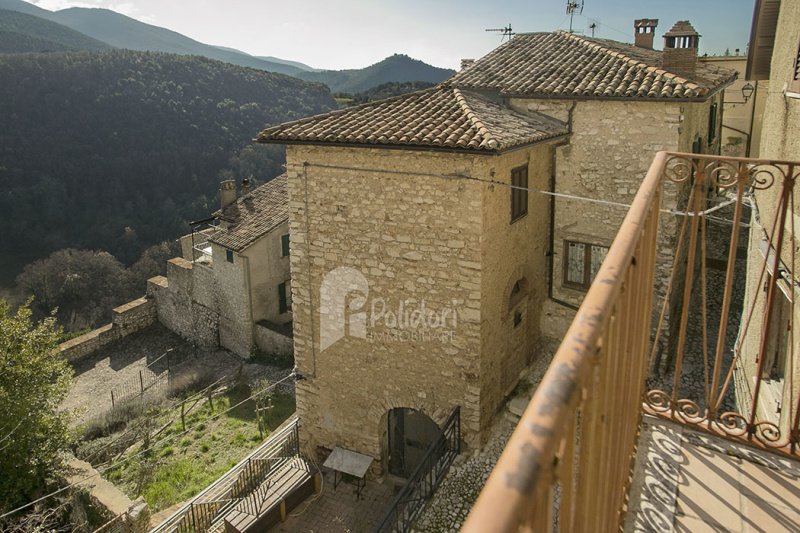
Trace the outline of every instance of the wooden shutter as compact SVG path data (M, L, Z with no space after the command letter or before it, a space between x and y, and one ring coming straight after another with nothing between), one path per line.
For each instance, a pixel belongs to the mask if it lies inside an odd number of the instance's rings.
M282 283L278 285L279 305L279 313L281 314L286 313L288 309L287 302L287 297L286 284Z
M745 80L765 80L770 79L770 70L780 7L780 0L757 0L755 6L748 53Z
M289 234L286 234L281 236L282 257L284 257L289 256L290 252L290 249Z

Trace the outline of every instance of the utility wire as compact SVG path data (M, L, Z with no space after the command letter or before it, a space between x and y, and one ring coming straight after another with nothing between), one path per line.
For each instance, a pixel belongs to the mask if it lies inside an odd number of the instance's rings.
M305 162L294 166L304 168L309 166L328 169L353 171L354 170L369 172L400 175L410 175L439 178L447 181L458 179L472 181L505 187L544 195L557 197L566 199L630 209L633 205L625 203L555 192L547 191L520 186L492 179L480 178L463 174L436 174L420 172L406 172L387 169L363 168L359 169L327 164ZM728 199L710 209L696 213L692 212L667 209L659 209L662 213L685 217L703 216L723 208L736 202L736 199ZM283 165L288 169L289 165Z
M0 515L0 519L7 517L61 493L86 481L124 464L141 455L149 450L145 449L127 458L112 464L84 478L59 489L17 508ZM220 417L250 400L255 398L276 387L288 379L294 378L298 375L293 371L292 373L236 404L208 419L208 421L212 421ZM193 429L189 428L181 432L164 438L151 444L151 448L161 443L166 442L184 435Z

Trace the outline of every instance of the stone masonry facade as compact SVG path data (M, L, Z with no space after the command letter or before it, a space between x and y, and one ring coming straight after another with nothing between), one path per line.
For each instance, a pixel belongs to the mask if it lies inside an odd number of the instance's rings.
M535 323L545 290L544 266L546 202L530 194L527 216L510 225L510 188L497 183L510 183L510 169L528 163L529 183L544 187L549 175L549 146L541 145L494 156L360 148L287 147L293 279L295 355L297 370L304 376L296 385L303 446L312 454L338 445L378 458L385 457L387 412L394 407L416 408L441 423L455 406L462 406L462 433L468 445L479 446L490 419L534 353L538 332L537 327L515 329L507 306L514 282L525 278L525 298L517 302L528 323ZM368 288L346 302L351 317L350 333L321 351L320 306L331 308L322 288L327 276L344 266L364 275ZM383 310L414 309L424 302L426 311L458 317L432 327L410 327L390 322ZM363 311L366 315L364 335L353 329L352 315Z

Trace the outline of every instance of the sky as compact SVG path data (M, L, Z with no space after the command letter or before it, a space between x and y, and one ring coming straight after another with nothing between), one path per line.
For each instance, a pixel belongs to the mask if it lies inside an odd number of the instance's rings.
M235 48L254 55L265 55L303 62L314 67L329 69L362 68L395 53L403 53L436 66L457 69L462 58L479 58L500 44L502 35L484 30L511 25L514 32L549 31L569 28L565 0L340 0L290 0L280 2L265 0L27 0L43 8L55 10L71 7L95 7L111 9L144 22L171 29L204 43ZM592 19L598 24L595 36L627 42L633 41L633 20L639 18L658 18L659 22L656 39L658 49L663 41L661 37L676 21L689 19L701 35L700 53L717 54L746 48L755 0L585 0L583 13L574 15L573 28L587 32Z

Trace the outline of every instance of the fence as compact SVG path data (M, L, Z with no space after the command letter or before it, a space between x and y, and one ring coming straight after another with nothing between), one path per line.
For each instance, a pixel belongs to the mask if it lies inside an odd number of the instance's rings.
M111 401L112 408L132 399L142 399L147 395L156 395L160 393L165 393L169 390L172 369L185 359L179 358L173 353L173 347L138 371L138 374L110 389Z
M409 531L422 509L425 503L433 494L455 458L460 452L460 407L457 406L453 411L443 426L438 438L431 444L419 466L415 470L400 491L392 501L379 525L374 529L372 533L405 532Z
M191 533L205 531L220 520L231 510L244 501L249 502L248 497L275 472L299 455L298 420L294 416L285 426L273 434L255 451L185 505L159 526L153 529L151 533Z

